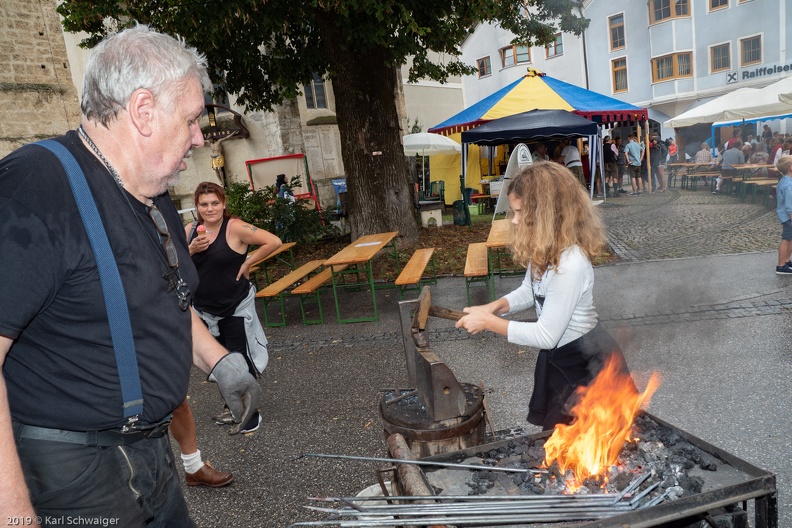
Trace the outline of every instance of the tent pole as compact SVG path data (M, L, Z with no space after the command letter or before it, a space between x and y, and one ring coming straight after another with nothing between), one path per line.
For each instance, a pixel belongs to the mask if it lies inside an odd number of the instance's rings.
M648 120L643 128L643 132L645 149L646 165L647 165L648 185L648 193L653 194L652 178L651 169L651 161L649 145L648 124ZM639 127L640 130L640 124Z

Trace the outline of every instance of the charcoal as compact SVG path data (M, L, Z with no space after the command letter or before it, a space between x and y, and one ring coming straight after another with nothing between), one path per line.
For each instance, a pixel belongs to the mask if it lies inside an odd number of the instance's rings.
M703 487L704 481L701 477L685 475L679 479L679 486L683 488L687 493L685 494L695 494L700 493Z
M699 451L700 455L701 455L698 464L700 468L709 471L717 471L718 465L716 459L707 453Z
M668 463L677 465L686 469L690 469L694 467L696 463L696 461L690 458L683 455L673 455L668 458Z
M627 473L618 473L614 480L613 478L611 481L618 491L624 490L630 483L633 479L633 476Z
M644 417L640 417L635 423L633 436L643 440L625 442L617 462L602 477L585 480L576 493L617 493L623 490L640 475L649 472L651 475L632 496L656 483L660 483L659 489L651 493L650 497L657 497L668 490L669 494L666 500L673 500L684 495L700 493L704 482L701 478L689 476L688 471L699 465L704 470L716 470L720 461L688 442L672 430ZM528 472L519 474L490 471L477 471L472 473L472 482L468 483L472 494L486 494L498 481L503 488L515 493L546 495L568 493L574 479L571 471L562 474L555 462L540 476ZM545 456L544 445L546 439L526 439L511 439L497 447L477 453L478 460L457 460L461 463L476 463L486 467L543 469Z
M540 484L532 484L534 485L530 485L530 488L535 494L539 495L543 495L545 492L545 487Z

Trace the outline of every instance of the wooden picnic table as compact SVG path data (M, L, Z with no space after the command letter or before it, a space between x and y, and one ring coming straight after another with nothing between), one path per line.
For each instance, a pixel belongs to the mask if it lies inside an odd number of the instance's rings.
M738 181L737 192L740 200L744 202L746 200L747 188L750 184L752 186L751 199L751 203L755 203L757 188L766 185L772 185L772 183L762 183L765 182L773 182L778 180L777 175L771 175L770 172L778 172L774 164L736 164L731 167L736 170L741 180L742 181Z
M763 169L767 169L769 171L775 171L777 170L774 164L736 164L731 167L736 170L740 173L744 180L748 179L757 174L760 174Z
M499 248L508 246L511 242L511 226L510 228L511 220L509 219L493 220L486 243L488 248Z
M493 221L485 244L487 248L489 278L490 282L490 294L491 300L494 300L496 293L495 283L494 279L496 275L501 277L525 273L525 268L517 267L513 264L512 255L507 249L512 243L512 234L511 219L501 219ZM508 266L501 263L504 260L508 261Z
M671 187L675 186L675 180L680 169L685 169L685 173L682 178L681 184L681 188L690 188L690 190L696 190L696 182L697 178L702 177L706 183L706 176L713 176L713 174L709 171L717 166L713 163L677 162L667 164L669 170L668 181L671 182Z
M337 316L339 324L354 322L378 321L378 312L373 272L372 259L380 251L387 248L392 248L391 253L396 259L397 269L399 268L398 261L398 253L395 246L395 237L399 235L397 231L362 236L354 241L324 262L324 267L332 269L332 284ZM373 316L346 319L342 318L339 303L339 289L345 285L341 280L348 274L361 274L365 274L372 297L373 311Z
M282 244L279 248L264 258L254 263L250 267L250 273L254 274L258 278L258 272L263 269L265 278L265 285L269 285L271 282L268 271L268 265L276 260L280 261L286 264L291 270L295 270L295 264L293 252L293 247L297 244L294 242L288 242ZM284 255L288 250L288 256Z

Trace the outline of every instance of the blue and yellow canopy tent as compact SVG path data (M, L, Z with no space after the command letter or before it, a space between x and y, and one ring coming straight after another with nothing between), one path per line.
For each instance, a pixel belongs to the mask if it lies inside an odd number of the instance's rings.
M446 135L461 143L461 133L493 120L537 109L546 110L566 110L586 118L604 127L621 126L645 122L649 119L646 109L558 80L534 69L529 69L526 75L436 126L430 128L429 132ZM445 180L446 199L452 201L462 197L459 182L460 174L464 174L466 186L477 186L481 180L482 171L479 147L471 148L464 143L461 155L436 156L430 160L432 180ZM464 159L465 171L461 170Z

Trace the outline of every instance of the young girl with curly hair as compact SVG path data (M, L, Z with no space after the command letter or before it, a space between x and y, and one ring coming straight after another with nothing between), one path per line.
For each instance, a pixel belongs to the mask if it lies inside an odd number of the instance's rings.
M528 421L547 430L560 423L571 423L570 398L578 387L587 385L601 369L612 353L617 355L625 372L626 365L620 348L599 322L593 301L594 274L591 260L601 252L605 243L603 223L582 186L568 169L556 163L538 162L524 168L509 184L507 194L512 212L513 241L512 246L514 263L527 267L525 279L516 290L489 304L464 308L467 315L459 320L456 325L474 334L487 330L506 336L509 342L541 349L534 375L534 388L529 407ZM499 315L526 310L534 306L539 320L535 322L520 322L504 319Z

